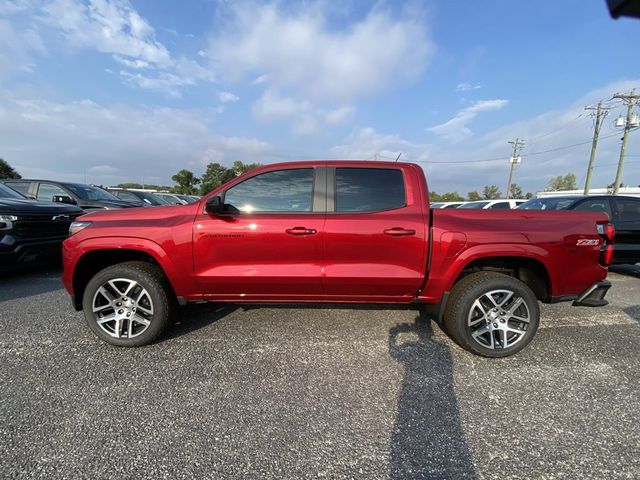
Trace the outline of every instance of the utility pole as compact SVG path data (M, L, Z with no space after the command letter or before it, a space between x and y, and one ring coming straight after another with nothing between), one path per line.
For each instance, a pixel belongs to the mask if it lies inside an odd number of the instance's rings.
M617 196L621 181L624 161L626 150L628 133L633 129L637 128L640 124L637 116L632 115L634 106L637 105L640 99L640 95L635 93L635 89L628 94L624 94L618 93L613 96L614 99L621 99L627 106L627 110L626 119L619 118L616 122L616 126L624 126L624 131L616 176L614 186L613 194Z
M519 154L524 145L525 142L516 137L515 141L509 141L508 143L513 145L512 154L510 158L510 170L508 182L507 187L507 199L509 199L511 195L510 189L512 182L513 172L515 165L521 161Z
M585 181L584 191L584 195L588 195L589 191L591 178L595 162L596 150L601 126L604 119L608 114L609 107L603 107L601 102L599 102L596 107L585 107L585 110L595 110L596 113L590 115L595 117L594 128L594 132L592 145L589 163Z

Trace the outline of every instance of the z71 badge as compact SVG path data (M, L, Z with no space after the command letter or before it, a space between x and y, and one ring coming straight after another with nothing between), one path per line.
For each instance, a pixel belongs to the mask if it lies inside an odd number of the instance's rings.
M600 240L596 239L578 239L576 245L579 246L596 246L600 244Z

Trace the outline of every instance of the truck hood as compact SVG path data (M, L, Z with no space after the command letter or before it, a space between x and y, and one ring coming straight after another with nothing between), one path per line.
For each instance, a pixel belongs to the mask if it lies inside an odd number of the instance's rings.
M172 217L184 215L195 215L199 208L198 203L187 205L160 206L152 207L137 207L121 209L91 211L83 216L83 221L102 222L120 222L127 223L133 221L150 221L166 219Z
M38 214L65 214L77 216L84 213L82 209L78 207L59 203L47 202L40 202L26 199L0 198L0 214L15 215Z

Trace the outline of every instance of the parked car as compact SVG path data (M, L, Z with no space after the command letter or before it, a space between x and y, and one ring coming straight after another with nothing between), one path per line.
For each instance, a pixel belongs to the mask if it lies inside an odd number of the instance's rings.
M199 200L199 197L188 195L180 194L165 192L155 192L155 195L159 196L168 202L172 205L181 205L194 203Z
M253 170L212 191L203 202L191 205L91 213L71 226L75 233L63 243L64 266L63 281L76 309L83 309L88 326L101 339L117 346L140 346L154 341L167 328L177 305L191 302L270 303L312 302L397 304L400 308L421 308L440 323L465 350L489 357L504 357L523 349L534 337L540 316L539 302L573 301L573 305L595 307L608 304L604 297L611 284L605 280L611 255L613 228L603 213L579 212L472 211L456 209L431 210L428 206L428 190L422 167L410 163L346 161L322 161L267 165Z
M105 210L134 207L134 205L121 200L100 187L78 183L62 182L46 180L28 179L4 179L2 182L23 195L28 198L46 202L55 202L76 205L86 211L100 209Z
M49 261L53 259L59 259L61 255L61 242L68 237L70 224L85 212L77 207L63 204L30 200L0 182L0 270L33 263Z
M121 200L131 203L145 206L164 206L171 205L169 202L154 193L145 191L124 189L110 188L107 190Z
M462 205L463 205L468 202L461 201L459 202L434 202L430 204L430 205L432 209L436 208L441 209L454 208L458 208Z
M497 210L499 209L504 210L513 209L523 203L527 201L523 199L496 199L494 200L487 200L468 202L456 208L467 209L488 209Z
M567 196L547 197L531 199L517 208L521 210L565 210L596 211L606 213L611 220L615 228L615 248L613 263L640 263L640 198L628 196L598 195L596 196Z

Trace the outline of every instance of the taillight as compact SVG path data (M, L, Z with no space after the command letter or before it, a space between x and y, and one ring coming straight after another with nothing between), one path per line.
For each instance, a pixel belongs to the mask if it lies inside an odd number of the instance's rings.
M605 266L611 265L613 260L614 252L614 246L615 230L613 224L607 222L597 223L597 230L598 234L602 236L604 240L602 248L600 254L600 263Z

